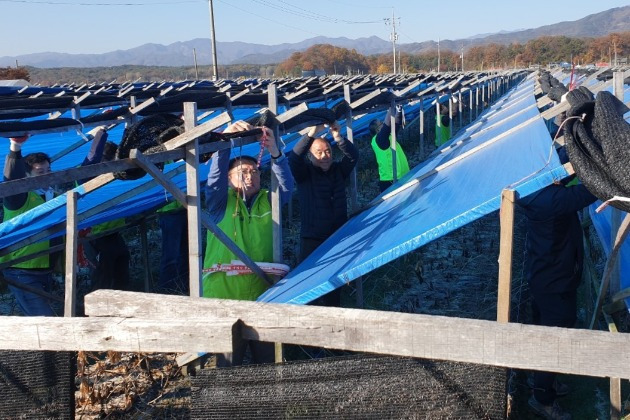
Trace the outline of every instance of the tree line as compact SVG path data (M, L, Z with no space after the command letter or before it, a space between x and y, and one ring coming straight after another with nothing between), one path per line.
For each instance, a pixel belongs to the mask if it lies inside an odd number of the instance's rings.
M618 59L627 58L630 54L630 31L597 38L574 38L563 36L547 36L534 39L523 44L515 43L504 45L494 43L470 48L462 51L441 50L439 54L439 71L453 71L462 70L462 61L465 70L480 70L514 68L524 68L534 64L546 66L551 63L564 62L572 62L576 64L594 64L598 62L614 63L615 53ZM391 53L367 56L362 55L355 51L329 45L315 45L302 52L297 52L279 65L276 70L277 76L299 76L303 70L321 69L330 74L346 74L365 73L380 74L393 72L393 57ZM409 73L426 72L438 70L438 51L437 49L419 53L400 52L397 58L397 70Z
M630 31L596 38L574 38L563 36L547 36L534 39L525 43L493 44L468 48L460 51L441 50L439 56L439 71L452 71L463 70L480 70L514 68L526 68L533 64L544 65L559 62L572 62L576 64L593 64L599 62L614 63L615 55L619 59L626 59L630 54ZM384 74L393 72L393 54L363 55L354 50L320 43L301 52L296 52L280 64L242 64L218 66L219 77L229 79L243 78L298 77L302 75L302 71L323 70L328 74ZM148 81L171 81L205 79L213 79L212 66L186 67L172 67L127 65L112 67L77 68L61 68L45 69L32 67L0 68L0 79L23 79L46 86L71 83L95 83L124 82L137 80ZM409 73L426 72L438 70L438 51L437 49L418 53L400 52L397 58L397 71Z

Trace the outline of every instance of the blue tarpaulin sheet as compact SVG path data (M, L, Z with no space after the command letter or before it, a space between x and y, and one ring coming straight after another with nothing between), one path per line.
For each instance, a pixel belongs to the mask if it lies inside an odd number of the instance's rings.
M172 197L163 187L156 185L151 186L152 178L148 175L141 179L132 181L115 181L85 195L81 186L75 189L79 194L78 213L80 218L86 212L136 188L145 187L145 191L139 192L123 202L79 222L79 229L103 222L135 215L156 208L167 203ZM0 224L0 248L7 247L66 220L66 197L63 195L8 221ZM81 138L74 132L37 135L28 140L23 147L23 154L41 150L53 155ZM52 164L53 169L58 170L78 166L89 151L90 144L87 143ZM368 114L361 114L353 121L354 133L358 136L366 132L371 118L383 118L386 111L379 111ZM233 149L232 156L243 155L258 156L260 148L258 142ZM233 109L234 119L245 119L253 115L260 107L245 107ZM286 144L284 151L288 153L299 138L299 134L289 133L281 137ZM414 118L419 114L420 103L404 105L407 118ZM109 131L109 139L119 144L124 126L120 125ZM185 191L186 187L185 174L180 173L172 179L179 188ZM201 164L199 176L200 180L206 180L209 172L209 164ZM165 172L182 169L183 161L165 166ZM8 143L6 148L0 148L0 159L4 161L8 148ZM270 158L267 153L261 162L268 165ZM49 237L64 235L63 230ZM218 110L207 118L218 115L222 110ZM322 106L324 103L315 103L308 106Z
M431 157L379 197L379 203L352 218L288 275L260 297L259 301L302 304L307 303L379 267L499 208L501 191L513 184L522 198L567 175L553 149L552 140L537 107L533 93L535 81L531 78L519 85L482 115L481 119L441 148Z

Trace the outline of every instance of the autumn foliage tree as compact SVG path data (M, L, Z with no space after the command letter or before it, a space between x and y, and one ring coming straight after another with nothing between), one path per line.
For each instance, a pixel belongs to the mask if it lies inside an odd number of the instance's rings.
M4 68L0 68L0 80L8 80L21 79L25 80L30 81L30 76L29 72L26 68L22 67L15 68L9 67Z
M352 50L334 46L327 44L317 44L302 52L293 53L288 59L278 65L276 72L277 75L295 76L301 76L302 70L323 70L328 74L368 73L370 69L367 58L353 49Z

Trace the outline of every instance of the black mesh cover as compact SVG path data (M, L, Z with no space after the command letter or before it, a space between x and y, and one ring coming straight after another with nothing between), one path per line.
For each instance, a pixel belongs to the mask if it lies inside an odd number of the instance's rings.
M257 365L229 368L203 370L195 377L191 377L191 419L225 419L280 418L304 419L320 418L367 419L495 419L506 418L506 369L487 366L396 357L362 356L351 356L272 365Z
M74 402L76 361L76 354L72 352L26 351L0 351L0 419L74 419Z

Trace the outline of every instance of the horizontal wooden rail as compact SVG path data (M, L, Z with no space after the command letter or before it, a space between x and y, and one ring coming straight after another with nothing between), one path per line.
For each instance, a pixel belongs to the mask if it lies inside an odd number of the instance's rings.
M95 351L162 352L195 352L200 351L231 352L233 347L232 335L240 336L237 319L221 318L185 319L171 320L167 319L153 320L138 318L75 318L2 316L0 320L0 349L6 350Z
M630 353L623 351L630 343L630 335L596 331L536 326L511 323L503 324L492 321L377 311L184 297L106 290L100 290L85 296L85 313L91 316L135 317L185 320L222 317L237 318L243 322L242 333L244 338L264 341L306 345L365 352L483 364L496 366L594 376L630 378ZM199 330L200 339L206 331Z

